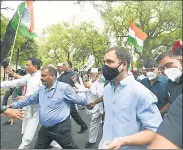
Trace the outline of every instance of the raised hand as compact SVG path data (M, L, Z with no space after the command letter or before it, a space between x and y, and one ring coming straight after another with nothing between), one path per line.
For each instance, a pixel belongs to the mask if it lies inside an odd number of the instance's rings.
M23 120L23 119L25 115L25 113L23 109L15 109L7 108L5 112L3 113L6 114L8 116L11 122L12 125L13 123L12 119L15 118L22 120Z
M13 75L14 72L13 71L11 67L9 66L8 66L5 71L6 71L7 74L12 75Z

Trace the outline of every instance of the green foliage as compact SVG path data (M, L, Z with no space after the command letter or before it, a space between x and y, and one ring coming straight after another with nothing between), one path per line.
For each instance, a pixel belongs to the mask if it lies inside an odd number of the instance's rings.
M61 62L68 60L72 61L74 66L80 68L87 60L89 56L89 55L93 54L95 56L96 66L98 66L102 64L103 56L104 52L106 49L108 45L108 40L107 36L102 33L98 32L98 28L97 30L93 25L93 24L88 23L84 23L84 22L79 25L73 25L63 22L63 23L50 26L44 31L44 35L43 37L39 39L39 51L43 57L42 59L45 61L44 64L45 65L51 64L56 65L56 63Z
M34 40L32 38L31 40L26 38L21 35L22 34L17 33L14 49L13 50L12 63L15 63L16 61L17 54L17 50L20 49L19 61L19 65L25 65L25 60L26 62L27 58L32 57L37 57L37 46ZM3 40L6 30L6 28L9 22L9 19L7 18L2 14L1 15L1 40ZM10 51L7 57L8 58L10 58ZM11 49L12 51L12 48Z
M9 19L7 18L1 13L1 40L3 40L6 30L7 24L8 26Z
M16 49L13 54L13 58L11 59L15 62L16 61L17 53L18 48L19 48L20 52L19 50L20 53L19 54L19 65L25 65L28 58L32 58L30 57L37 58L41 58L37 56L38 54L37 50L38 48L38 47L35 41L33 40L35 39L30 39L26 38L23 43L20 43L22 44L18 47Z
M108 7L104 10L103 10L101 14L103 19L105 23L105 29L108 34L112 36L112 38L116 40L117 45L124 46L128 46L128 43L126 43L127 38L122 36L128 36L128 30L130 19L141 29L148 34L148 38L144 41L144 48L142 52L135 51L139 56L139 58L145 60L150 58L154 58L160 53L171 47L174 41L182 38L182 2L180 1L136 1L138 2L132 1L128 1L126 2L120 2L121 4L117 6L113 6L113 3L108 2Z

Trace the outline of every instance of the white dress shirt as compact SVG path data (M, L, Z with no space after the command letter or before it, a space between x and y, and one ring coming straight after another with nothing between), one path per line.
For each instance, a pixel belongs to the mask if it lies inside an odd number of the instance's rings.
M89 88L84 88L77 86L78 88L78 92L81 93L86 93L86 97L88 101L95 100L99 98L103 95L104 83L103 83L98 80L94 81L96 82L91 83L91 87L88 89ZM96 104L94 108L92 110L88 110L89 113L94 113L99 109L100 109L100 113L103 114L103 102Z
M19 79L17 79L9 81L5 81L1 82L1 88L11 88L21 86L27 85L27 89L25 95L26 96L32 95L33 93L37 91L42 84L41 79L41 71L38 70L38 71L33 74L28 74L24 76L23 76ZM26 108L25 106L25 109L27 113L26 118L32 117L32 115L35 110L31 110L34 109L39 109L36 107L32 107L31 109L31 106L27 106Z

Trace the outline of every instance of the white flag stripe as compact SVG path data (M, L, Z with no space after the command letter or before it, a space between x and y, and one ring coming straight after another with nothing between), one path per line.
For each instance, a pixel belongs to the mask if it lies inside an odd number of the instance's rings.
M136 36L137 43L139 46L143 46L143 42L145 42Z
M144 41L140 39L140 38L135 35L135 31L130 28L129 29L129 36L135 39L136 39L137 43L139 46L143 46L143 43Z

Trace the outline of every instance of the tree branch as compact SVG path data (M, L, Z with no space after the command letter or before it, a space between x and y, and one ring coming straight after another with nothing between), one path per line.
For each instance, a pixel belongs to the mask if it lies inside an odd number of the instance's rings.
M141 59L143 59L143 55L134 47L134 52L135 52L139 55Z

